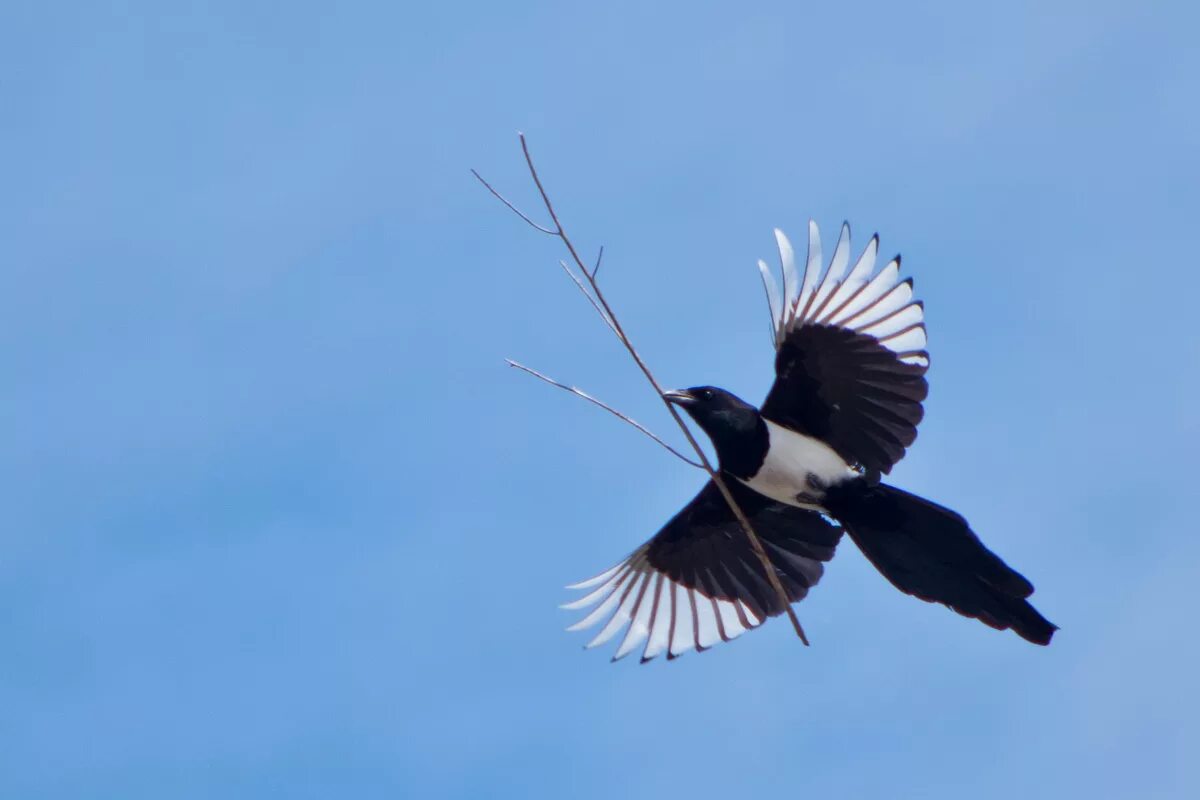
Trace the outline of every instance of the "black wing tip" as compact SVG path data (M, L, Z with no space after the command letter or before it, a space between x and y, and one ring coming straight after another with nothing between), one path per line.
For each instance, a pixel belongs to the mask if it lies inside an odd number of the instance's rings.
M950 606L957 612L976 619L998 630L1010 629L1024 640L1040 646L1048 646L1059 627L1048 620L1026 599L1017 599L997 614L994 610L990 613L974 609L969 612Z
M1049 645L1055 633L1060 628L1043 617L1028 601L1022 600L1019 615L1012 622L1012 629L1020 636L1031 643L1043 646Z
M1028 626L1013 627L1014 632L1030 643L1045 647L1049 645L1054 635L1060 629L1059 626L1040 618L1040 624Z

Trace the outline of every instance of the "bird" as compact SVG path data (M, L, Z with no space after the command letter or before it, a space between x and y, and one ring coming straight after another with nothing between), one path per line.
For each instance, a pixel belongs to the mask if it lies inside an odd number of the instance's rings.
M960 513L882 481L914 442L928 390L929 357L923 303L914 297L912 278L901 279L899 254L878 269L879 236L873 235L851 267L850 226L844 222L827 267L823 265L819 227L810 220L807 256L802 276L797 269L795 251L784 232L774 230L781 264L782 292L766 262L758 262L771 320L775 380L759 408L724 389L706 385L663 392L663 399L683 410L711 441L721 479L758 538L789 604L785 605L728 502L713 479L649 540L605 572L566 588L588 593L561 607L570 610L591 609L570 631L602 626L585 648L600 647L625 631L612 659L618 660L641 648L642 663L663 655L669 660L733 639L800 602L820 580L844 533L897 590L1045 646L1058 629L1029 603L1034 585L986 547Z

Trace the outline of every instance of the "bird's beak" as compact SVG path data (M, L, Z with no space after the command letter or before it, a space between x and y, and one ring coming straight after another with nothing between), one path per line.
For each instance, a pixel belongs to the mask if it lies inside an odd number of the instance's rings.
M663 393L662 397L669 402L685 408L696 403L696 398L686 391L682 390L670 390Z

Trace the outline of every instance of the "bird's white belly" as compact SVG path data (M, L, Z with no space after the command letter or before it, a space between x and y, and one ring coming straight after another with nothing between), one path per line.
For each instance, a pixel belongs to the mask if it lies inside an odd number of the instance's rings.
M820 509L818 501L823 488L856 476L856 472L830 447L817 439L789 430L764 419L769 433L769 449L762 465L754 476L742 482L756 491L779 502L794 506ZM817 487L810 481L810 477L817 479Z

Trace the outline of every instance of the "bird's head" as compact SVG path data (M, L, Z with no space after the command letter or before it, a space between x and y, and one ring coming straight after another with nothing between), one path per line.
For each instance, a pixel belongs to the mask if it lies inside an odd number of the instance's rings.
M663 397L669 402L682 408L704 431L713 443L723 468L736 472L742 461L751 460L755 470L761 461L760 449L765 446L765 426L757 409L726 390L710 386L700 386L682 390L665 391Z

